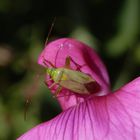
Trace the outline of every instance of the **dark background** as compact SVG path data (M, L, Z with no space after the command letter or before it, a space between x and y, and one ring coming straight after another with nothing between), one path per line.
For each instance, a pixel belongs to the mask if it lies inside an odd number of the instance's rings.
M48 41L58 38L67 37L72 37L80 40L88 44L96 50L103 60L108 70L111 82L112 91L118 88L135 78L139 76L140 68L140 50L139 6L139 0L115 0L117 1L109 0L69 0L57 1L39 0L41 1L33 0L0 0L0 140L13 140L26 131L39 123L52 118L58 114L61 110L58 104L48 91L47 87L43 83L44 80L42 75L36 80L38 74L42 73L42 68L37 65L37 59L39 54L43 48L48 33L55 16L56 18L55 24ZM28 110L26 120L24 120L25 101L29 94L32 96L32 100Z

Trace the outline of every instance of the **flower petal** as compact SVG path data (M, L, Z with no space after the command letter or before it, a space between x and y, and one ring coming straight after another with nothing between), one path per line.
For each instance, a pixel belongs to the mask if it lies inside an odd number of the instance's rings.
M108 75L106 69L98 55L94 52L94 50L86 45L85 44L73 39L67 38L62 38L64 39L59 39L48 44L42 52L38 60L38 63L44 66L44 62L43 64L44 59L50 62L58 68L60 67L64 67L65 63L66 57L69 56L72 58L71 66L74 71L77 67L76 63L77 64L81 67L80 71L90 75L100 86L101 88L99 93L98 91L96 95L99 96L104 95L109 93L110 89L109 90L110 85ZM82 98L73 94L73 93L67 90L64 91L60 94L64 97L62 97L58 99L63 109L66 109L73 105L74 105L82 101L83 101L83 96ZM69 96L67 97L65 99L65 96ZM51 91L54 92L54 90Z
M105 96L98 97L98 96L94 97L66 110L52 120L45 123L39 125L28 132L19 138L18 140L139 140L140 136L140 81L140 77L118 90L113 94Z

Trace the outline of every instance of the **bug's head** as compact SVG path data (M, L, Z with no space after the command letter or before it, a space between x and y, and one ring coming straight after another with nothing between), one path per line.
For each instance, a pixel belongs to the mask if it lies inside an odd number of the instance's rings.
M52 71L52 69L50 68L46 68L46 74L51 75Z

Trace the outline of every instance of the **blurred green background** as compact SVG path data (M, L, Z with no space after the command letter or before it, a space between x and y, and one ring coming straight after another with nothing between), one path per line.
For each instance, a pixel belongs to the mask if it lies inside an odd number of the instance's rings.
M40 76L37 80L37 75L44 72L37 64L37 59L39 54L43 48L48 33L54 17L56 17L56 22L50 37L49 36L49 41L57 38L68 37L76 38L92 46L99 54L105 63L108 70L111 82L112 90L114 90L120 87L129 81L139 76L140 68L140 40L139 5L139 0L118 0L114 1L110 0L69 0L55 1L39 0L41 1L33 0L0 0L0 140L13 140L29 129L41 122L45 121L52 118L58 114L61 110L57 102L50 94L43 82L44 82L43 76ZM32 100L28 111L27 112L27 119L24 120L25 101L28 95L33 95Z

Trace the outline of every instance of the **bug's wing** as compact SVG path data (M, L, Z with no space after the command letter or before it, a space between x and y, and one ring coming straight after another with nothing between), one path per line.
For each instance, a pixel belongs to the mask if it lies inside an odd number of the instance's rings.
M66 75L67 79L71 81L76 81L74 82L84 84L89 83L95 81L94 79L93 79L87 74L77 71L66 69L64 69L64 74Z
M63 87L77 93L82 94L90 94L86 87L87 86L85 86L82 84L81 83L69 80L62 80L62 82L61 80L59 84Z
M61 80L59 84L63 87L77 93L82 94L93 94L99 92L101 87L100 86L97 82L93 81L85 84L82 84L78 82L67 80Z

